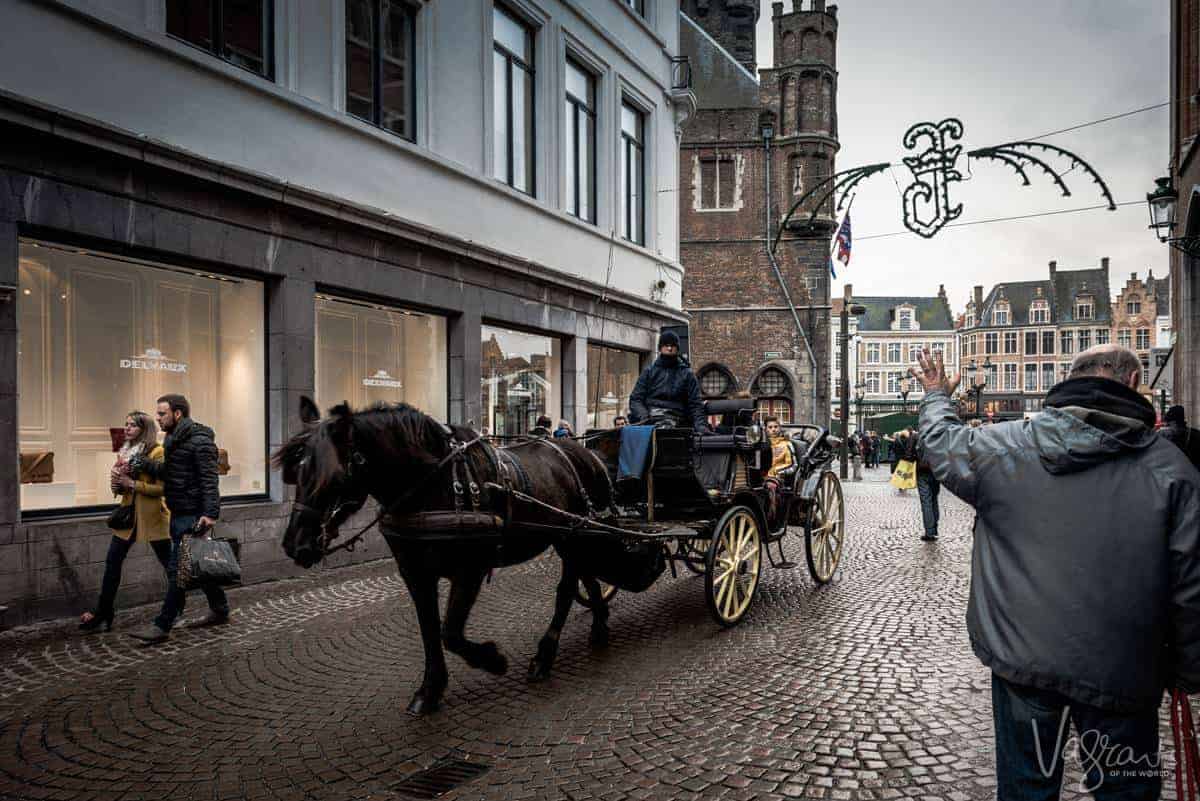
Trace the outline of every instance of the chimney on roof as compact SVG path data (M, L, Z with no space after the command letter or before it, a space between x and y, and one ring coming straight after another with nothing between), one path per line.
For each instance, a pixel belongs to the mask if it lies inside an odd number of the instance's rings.
M982 285L976 285L973 290L974 298L974 306L977 317L977 323L982 310L983 300L983 289Z
M938 297L944 299L946 298L946 292L943 284L939 284Z
M1051 280L1053 280L1056 274L1057 266L1056 260L1050 260L1049 263L1049 275Z
M1136 282L1137 280L1137 275L1136 271L1135 271L1131 273L1130 281Z
M1109 270L1109 257L1102 257L1100 261L1100 268L1106 272Z

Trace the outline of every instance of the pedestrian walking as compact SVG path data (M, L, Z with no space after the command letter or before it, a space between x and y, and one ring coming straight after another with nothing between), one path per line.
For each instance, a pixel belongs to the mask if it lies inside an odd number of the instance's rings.
M144 472L163 483L165 501L170 514L171 549L167 567L168 586L161 611L152 624L130 635L147 643L162 642L169 638L171 628L184 610L187 592L177 585L180 544L185 533L210 531L218 518L220 510L217 451L212 430L190 418L190 404L183 395L169 394L158 398L156 414L159 426L167 435L164 441L162 460L137 457L131 461L131 469ZM229 605L223 589L214 585L202 586L210 608L207 616L189 625L195 627L225 624L230 620Z
M121 582L123 565L133 543L139 539L147 543L166 572L170 553L169 516L163 501L163 485L144 472L131 473L129 466L134 457L144 455L151 459L162 459L162 447L157 443L155 422L148 413L133 410L126 416L124 428L124 443L119 450L116 463L111 472L110 490L120 499L118 509L110 518L110 524L115 526L108 548L100 594L95 607L81 616L79 628L85 631L95 631L101 626L111 630L115 614L115 598Z
M536 420L534 428L530 430L529 435L533 437L546 438L551 437L552 419L547 415L540 415Z
M920 408L920 432L926 460L937 479L976 510L967 626L974 653L991 670L998 801L1059 797L1068 719L1076 729L1087 787L1099 798L1157 799L1161 792L1157 712L1165 689L1200 690L1200 477L1180 451L1154 432L1155 412L1137 391L1142 363L1131 350L1108 343L1078 353L1067 379L1051 389L1037 418L970 429L958 419L952 397L960 378L948 379L940 355L921 354L915 374L927 392Z
M941 486L926 459L919 435L912 436L915 452L917 489L921 507L924 532L921 540L932 543L938 539L938 526L940 519L940 508L939 499Z
M1181 449L1195 467L1200 470L1200 432L1188 426L1184 408L1178 404L1169 408L1164 418L1165 425L1161 431L1161 435Z
M862 455L865 445L865 441L860 431L855 433L851 437L848 443L848 450L851 461L852 471L852 481L862 481Z

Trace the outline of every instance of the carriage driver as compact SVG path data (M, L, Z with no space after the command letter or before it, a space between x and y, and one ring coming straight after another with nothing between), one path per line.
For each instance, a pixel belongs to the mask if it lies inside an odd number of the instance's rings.
M679 337L673 332L664 330L659 339L659 357L642 372L630 397L630 417L633 424L649 424L656 418L664 416L685 427L690 424L695 431L709 431L697 380L686 360L679 355Z

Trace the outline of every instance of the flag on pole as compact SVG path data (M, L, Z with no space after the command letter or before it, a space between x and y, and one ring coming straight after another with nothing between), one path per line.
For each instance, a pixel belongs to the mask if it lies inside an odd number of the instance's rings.
M835 259L848 267L851 258L852 240L850 212L854 199L852 195L832 241L829 262L830 271L833 278L837 278L834 262Z

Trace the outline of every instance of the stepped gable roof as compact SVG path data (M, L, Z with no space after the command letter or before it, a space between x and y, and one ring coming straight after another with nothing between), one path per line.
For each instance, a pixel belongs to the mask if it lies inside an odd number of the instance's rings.
M855 296L854 302L864 305L867 310L865 314L859 316L859 330L864 332L873 331L890 331L893 320L893 311L896 307L907 304L914 307L917 321L921 331L945 331L950 332L954 330L954 320L946 301L940 296L901 296L859 297Z
M1168 280L1164 278L1155 278L1151 271L1146 280L1147 292L1154 293L1156 300L1156 316L1170 316L1170 284Z
M698 109L759 108L759 85L756 77L686 14L680 11L679 45L681 54L689 57L693 81L693 92L696 96Z
M1061 324L1076 323L1074 298L1079 294L1091 294L1094 300L1093 316L1089 322L1112 322L1108 270L1101 268L1079 270L1059 270L1053 274L1054 296L1051 312L1051 321Z

